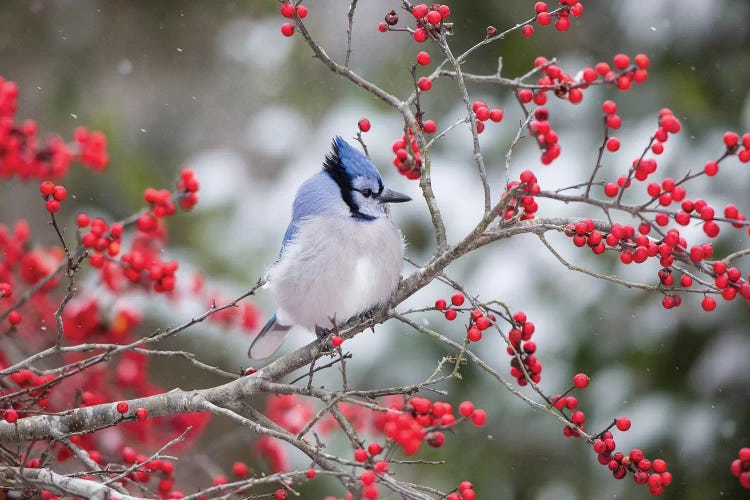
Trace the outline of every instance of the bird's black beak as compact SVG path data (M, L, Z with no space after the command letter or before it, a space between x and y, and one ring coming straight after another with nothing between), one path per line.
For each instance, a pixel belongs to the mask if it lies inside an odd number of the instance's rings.
M377 199L382 203L399 203L411 201L410 197L404 194L385 188L381 193Z

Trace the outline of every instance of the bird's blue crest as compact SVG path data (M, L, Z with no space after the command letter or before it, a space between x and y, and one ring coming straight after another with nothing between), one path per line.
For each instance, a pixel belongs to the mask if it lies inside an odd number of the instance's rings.
M336 136L332 142L332 151L326 157L324 164L324 170L341 186L346 178L346 184L351 184L351 180L360 177L371 179L377 181L378 185L382 187L382 179L378 170L367 157L349 144L341 136Z

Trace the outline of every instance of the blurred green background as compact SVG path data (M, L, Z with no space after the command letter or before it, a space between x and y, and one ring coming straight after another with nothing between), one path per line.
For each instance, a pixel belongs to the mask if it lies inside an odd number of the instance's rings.
M391 166L390 143L402 135L399 116L350 83L334 76L318 62L299 36L281 37L277 1L170 1L5 1L0 9L0 75L20 84L19 118L37 118L42 133L57 132L68 138L78 124L106 131L112 165L98 176L78 168L66 184L80 204L66 214L71 218L80 207L117 219L139 209L145 186L171 186L181 166L194 167L202 184L201 201L194 212L170 223L170 256L181 260L181 274L202 270L210 287L231 298L249 287L276 257L297 184L318 169L332 136L353 137L359 117L368 116L374 127L365 139L388 184L419 199L417 185L399 176ZM612 417L628 415L634 427L616 440L622 449L641 447L649 458L664 457L675 479L663 497L674 499L748 498L728 469L740 446L750 446L750 317L743 303L720 304L712 315L701 312L698 297L686 297L679 310L662 311L659 296L623 289L566 270L532 237L521 237L481 251L449 268L449 273L483 298L497 298L526 313L537 326L538 355L544 364L542 387L552 394L567 387L573 374L583 370L592 376L591 388L578 395L590 429L603 428ZM537 55L557 58L569 74L619 53L650 55L649 81L627 93L592 88L579 106L550 101L551 123L560 134L563 154L553 166L541 168L533 144L524 141L514 155L513 175L528 167L536 172L544 189L563 187L588 178L600 139L599 108L602 99L615 97L624 120L621 151L606 156L602 177L614 180L646 144L660 107L669 106L683 122L683 133L669 140L657 174L678 176L721 154L721 132L750 129L749 85L750 79L750 4L742 0L654 0L649 2L589 1L567 34L539 27L531 40L515 34L476 53L465 70L492 74L502 56L504 77L526 73ZM424 458L447 458L448 465L399 468L399 476L449 490L468 478L481 498L545 500L648 497L647 488L614 479L584 444L563 437L556 420L534 412L475 369L467 367L463 380L449 385L451 403L470 398L490 413L486 427L457 429L440 452L426 451ZM358 388L410 383L427 378L443 349L395 324L352 341L351 379ZM436 47L418 47L403 33L379 34L376 27L386 12L400 3L360 0L356 15L352 67L400 97L410 92L408 65L422 48L440 60ZM436 190L454 242L478 218L482 204L467 129L457 129L435 151L433 168ZM239 459L255 463L250 436L215 419L201 443L178 469L178 483L198 486ZM451 2L455 53L481 40L488 24L504 29L533 15L533 0L496 2ZM502 190L505 153L521 116L507 89L472 85L471 96L507 110L503 124L491 124L481 137L495 196ZM247 363L244 354L249 338L204 324L174 343L232 371ZM720 207L730 201L749 211L747 167L731 159L715 179L696 181L687 193ZM308 23L314 37L338 60L344 59L347 1L310 1ZM44 229L45 214L36 196L36 184L0 181L0 224L24 217ZM427 209L418 201L394 210L394 218L406 236L409 257L423 262L432 248ZM563 254L576 263L652 283L657 279L654 263L635 269L576 250L563 238L550 237ZM458 95L451 81L438 81L422 102L427 115L444 126L462 117ZM164 386L203 387L215 381L176 361L158 365L154 375ZM153 301L151 326L185 319L206 304L175 305ZM509 361L499 343L487 338L476 350L504 374ZM718 255L747 247L747 232L724 229L716 245ZM344 493L321 478L303 487L304 499ZM408 303L422 307L451 292L435 284ZM541 216L598 214L542 202ZM433 326L458 340L462 327L427 315ZM285 345L284 352L311 339L300 335ZM36 239L53 242L53 233L38 228ZM261 293L257 303L270 314L269 298ZM295 465L307 468L307 461L292 453ZM333 385L336 376L319 379Z

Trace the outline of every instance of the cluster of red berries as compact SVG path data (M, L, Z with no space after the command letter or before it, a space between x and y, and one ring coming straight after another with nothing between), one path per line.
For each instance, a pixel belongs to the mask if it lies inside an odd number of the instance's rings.
M724 261L719 260L713 262L712 268L715 278L715 286L721 291L721 295L724 300L729 301L735 299L738 295L747 300L750 300L750 275L746 281L742 277L741 271L735 267L728 267ZM705 296L702 305L705 310L714 310L716 303L711 297Z
M520 311L514 314L512 318L514 325L508 332L508 341L510 344L505 351L512 357L510 364L511 366L510 373L521 387L527 385L526 372L533 383L539 383L541 379L542 364L537 358L535 354L537 347L535 342L531 340L535 330L535 326L533 322L527 321L527 317L524 312Z
M631 64L629 56L622 54L617 54L613 59L614 71L607 62L599 62L594 68L586 67L575 77L564 72L560 67L541 56L535 59L534 65L542 71L543 75L538 80L539 88L535 90L528 88L522 88L517 91L517 97L522 104L528 104L532 102L540 106L547 103L547 92L552 91L558 98L565 99L574 104L580 103L583 98L583 91L599 80L602 84L615 85L622 90L628 90L632 81L639 83L645 81L647 74L645 68L649 63L648 57L643 54L639 54L634 58L635 63ZM620 121L618 117L607 120L607 125L611 128L618 128ZM611 151L617 151L618 141L610 141L609 147Z
M192 169L184 168L180 174L180 178L177 183L177 194L175 195L167 189L156 189L149 187L144 192L144 200L152 206L149 211L138 218L137 223L138 229L149 234L153 234L159 230L158 220L167 216L171 216L175 213L176 209L174 202L175 197L179 198L181 206L184 210L189 210L193 208L198 201L198 197L197 193L200 186Z
M127 279L133 283L140 283L144 277L153 282L153 289L160 293L172 291L175 287L176 281L175 273L180 265L175 261L164 262L153 256L149 259L144 252L137 250L133 250L122 256L121 260L124 265L123 273Z
M444 311L445 318L450 321L456 319L458 313L456 309L449 307L445 299L437 299L435 303L435 309L440 311ZM456 307L459 307L463 305L465 301L465 297L463 293L459 292L455 292L451 297L451 304Z
M106 137L101 131L90 131L84 127L79 127L74 130L73 138L78 147L81 162L88 166L92 169L97 171L101 171L105 169L109 162L109 157L107 151L107 144Z
M416 180L421 177L422 161L417 141L412 132L408 130L407 134L403 135L401 139L396 141L392 144L392 149L394 155L393 163L399 173L412 180Z
M103 170L108 162L106 147L106 140L101 132L93 132L82 142L79 130L74 133L74 144L69 145L58 136L51 136L45 141L40 139L37 123L33 120L27 120L20 124L15 124L15 117L19 92L16 82L7 81L0 77L0 178L8 178L16 176L22 179L43 179L48 178L55 179L65 176L68 172L70 164L74 158L80 159L83 164L95 170Z
M360 474L359 479L363 486L363 496L367 499L373 499L377 498L379 493L376 485L374 484L378 478L378 474L383 474L387 473L389 466L386 460L375 461L375 457L383 452L383 448L379 443L373 442L368 445L367 449L361 448L356 449L354 453L354 457L357 462L366 463L367 468Z
M663 494L665 487L670 485L672 481L672 474L667 471L667 464L663 459L648 460L640 449L632 449L628 455L615 451L616 445L611 432L605 431L600 435L598 440L593 443L593 450L597 453L599 463L608 467L616 479L623 479L629 472L633 473L634 482L640 485L647 484L652 496L659 496ZM625 418L616 419L616 425L619 430L627 430L630 426L630 421Z
M629 418L621 417L615 419L608 429L597 435L593 445L593 451L597 454L599 463L608 467L616 479L623 479L629 472L633 473L634 481L638 484L648 484L652 496L660 496L663 492L663 488L671 483L672 475L667 470L667 464L663 459L648 460L640 449L632 449L628 455L616 451L616 443L609 429L615 427L622 432L628 431L632 424ZM552 403L575 427L563 426L563 434L567 437L580 437L584 429L585 415L583 411L577 410L578 402L574 396L557 395L550 399ZM588 386L590 379L585 373L579 373L573 377L573 387L566 394L575 388L584 389ZM568 418L565 414L565 410L574 410Z
M474 309L471 313L470 323L467 329L467 339L471 342L479 342L482 338L482 332L490 327L496 321L494 315L489 315L485 316L480 310Z
M535 20L541 26L547 26L552 23L553 19L556 19L554 24L556 29L562 32L567 31L570 27L570 21L569 17L578 17L582 15L583 11L583 5L577 0L561 0L561 7L550 13L549 8L546 2L540 1L536 2L534 6L536 14ZM524 24L521 28L521 34L525 37L531 37L534 33L534 26L530 23Z
M746 163L750 162L750 132L744 133L741 138L741 142L738 134L730 131L723 134L723 141L726 146L727 154L737 155L739 160L743 163Z
M294 20L295 16L301 19L305 18L308 13L307 7L303 5L299 5L295 6L292 2L283 2L280 8L280 12L283 17ZM295 25L291 22L286 22L281 25L281 32L284 36L289 37L293 35L295 30Z
M657 161L651 158L640 158L633 159L632 166L627 175L619 176L617 183L610 182L605 185L604 192L609 197L617 197L620 190L625 190L631 186L630 177L634 177L637 181L644 181L657 170ZM668 139L669 135L679 133L682 125L669 108L662 108L659 113L658 127L652 138L651 151L658 155L664 151L664 144ZM673 202L678 202L685 198L686 193L685 189L670 179L665 179L662 188L658 193L654 193L654 187L648 187L648 193L654 198L658 197L659 203L663 206L668 206ZM617 108L615 101L607 100L601 105L605 116L605 123L608 128L617 129L621 126L621 118L616 114ZM657 221L660 225L666 225L668 220L667 214L659 214ZM610 152L619 149L619 143L610 147L609 139L607 145Z
M256 333L262 316L261 312L255 304L251 302L244 302L236 307L229 307L216 312L208 317L209 321L221 324L230 327L239 327L249 333ZM219 307L228 301L220 297L216 292L207 296L206 305ZM198 295L202 293L202 277L199 275L193 277L193 284L191 288L192 293Z
M122 449L122 459L125 464L129 466L138 464L137 469L129 475L130 479L139 483L148 483L155 475L159 480L157 488L162 498L181 498L181 493L173 491L174 485L174 475L175 467L172 461L165 459L155 459L149 461L147 456L138 453L131 447L127 446Z
M576 426L575 429L565 424L562 429L564 437L580 437L584 430L585 414L581 411L576 409L578 406L578 401L576 397L567 395L575 388L582 389L587 387L590 380L588 376L582 372L573 377L573 388L571 388L563 395L555 395L550 400L554 407L560 411L570 422ZM574 410L568 418L565 414L565 410Z
M447 5L439 4L434 4L429 7L425 4L418 4L412 7L411 12L416 21L412 34L414 40L419 43L425 42L430 34L438 34L445 26L445 21L450 15L450 9ZM378 23L378 30L381 32L387 32L393 26L398 25L399 18L396 12L392 10L386 14L383 22Z
M601 232L595 229L595 225L591 219L586 219L575 224L571 224L566 227L566 234L571 237L575 246L580 247L588 246L596 254L601 254L605 252L604 238ZM613 244L616 245L620 243L620 238Z
M384 433L388 439L396 442L402 449L406 455L412 455L418 452L423 442L427 442L431 447L442 447L446 436L440 430L452 427L457 421L450 403L438 401L432 402L425 398L419 397L413 397L405 404L396 402L392 404L389 412L375 416L375 428ZM482 426L486 421L486 411L477 408L469 401L461 403L459 410L462 417L469 419L477 426Z
M581 247L587 245L597 254L603 253L605 249L604 243L620 250L620 261L625 264L644 262L648 259L658 257L663 268L657 273L663 286L670 287L674 285L671 267L675 259L674 254L687 252L687 243L676 228L669 229L661 242L655 242L646 235L650 229L650 225L645 223L638 226L639 235L635 236L636 230L630 225L613 224L610 231L602 241L602 234L595 229L592 221L588 219L573 225L568 225L566 233L572 238L575 245ZM733 267L734 271L731 277L715 270L718 283L722 284L726 300L732 300L738 294L750 300L750 284L741 280L741 273ZM691 246L689 253L690 259L696 263L711 257L713 250L710 244ZM662 304L665 309L677 307L682 303L679 295L666 293L662 300ZM716 300L706 295L701 304L704 310L711 311L716 307ZM683 287L688 288L692 285L693 281L689 275L683 275L680 282ZM725 270L727 265L720 261L716 262L722 265Z
M116 222L109 226L104 219L98 217L93 219L86 213L80 213L76 219L76 224L82 231L89 227L91 228L81 237L81 241L84 246L94 251L89 257L89 261L93 267L100 268L104 265L105 260L104 251L111 257L117 256L121 250L121 240L124 230L123 224Z
M520 186L525 194L517 198L513 198L508 204L505 211L498 215L506 220L508 220L514 217L520 212L520 220L527 220L534 219L535 215L539 207L534 198L541 190L536 177L529 169L521 172L520 177L520 181L512 181L508 184L507 189L501 196L504 197L506 193L516 187Z
M142 422L146 420L148 416L147 409L138 407L133 414L138 422ZM124 415L128 413L129 409L129 403L121 401L116 404L116 410L119 414Z
M529 123L528 128L529 132L534 136L541 151L541 162L545 165L549 165L560 155L561 149L558 143L559 138L558 135L552 127L549 121L549 112L546 107L540 106L534 110L534 119ZM523 89L519 93L519 97L523 94Z
M54 214L60 210L60 203L67 198L67 191L65 187L61 185L56 185L50 181L45 181L40 184L40 190L42 197L46 200L45 207L49 213Z
M183 168L180 173L180 178L177 183L177 188L179 195L179 200L181 208L186 211L191 210L198 202L198 193L200 185L193 170L189 168Z
M473 484L468 481L462 481L459 485L457 491L452 492L446 496L446 500L473 500L476 498L476 494L473 488Z
M746 447L740 449L738 453L738 458L733 461L731 465L731 473L738 478L740 483L743 488L750 489L750 448Z
M478 133L482 133L485 127L485 123L489 120L493 122L498 123L502 121L504 116L503 110L496 108L490 109L488 105L483 101L475 101L472 106L472 111L474 112L476 120L475 125Z

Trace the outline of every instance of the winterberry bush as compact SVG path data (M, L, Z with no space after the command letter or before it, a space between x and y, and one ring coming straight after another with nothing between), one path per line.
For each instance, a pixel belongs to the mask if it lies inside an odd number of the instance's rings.
M159 185L138 184L139 206L129 211L109 203L128 174L116 130L103 132L92 126L60 126L55 135L44 122L27 119L22 96L33 89L16 84L12 67L0 69L0 189L24 193L23 211L6 204L0 225L0 487L9 494L91 498L173 498L256 497L397 498L465 500L514 496L514 488L497 482L532 477L539 495L554 495L554 469L585 470L594 492L572 489L578 497L620 490L625 497L711 495L750 488L747 400L746 366L726 350L702 372L682 373L679 359L665 369L651 351L679 352L679 345L645 341L647 352L629 351L640 371L607 371L608 348L575 356L559 346L589 333L620 351L644 340L637 330L667 331L679 317L683 328L737 329L733 347L749 351L745 326L750 298L748 199L723 185L750 186L750 132L707 130L701 155L688 151L683 137L696 127L677 107L656 106L637 124L627 110L659 78L645 49L630 52L593 38L607 57L566 60L553 41L587 31L587 2L514 2L512 21L485 23L457 4L368 3L354 0L325 9L306 2L268 2L273 30L261 30L266 48L312 54L317 76L329 71L350 93L379 102L378 112L361 106L337 133L355 138L392 180L414 188L413 212L427 222L424 234L400 223L410 245L402 283L387 308L331 325L331 335L287 350L264 366L230 356L220 360L196 341L246 346L261 325L264 275L221 289L222 278L201 271L201 259L173 249L172 236L200 227L201 197L222 173L185 166ZM706 371L726 381L703 390L731 391L738 405L723 404L707 419L685 394L682 405L666 405L641 393L672 385L686 394ZM682 458L689 441L718 427L723 447L713 446L714 480L695 486L690 479L705 473L708 459ZM493 258L565 283L567 294L522 293L536 277L493 272ZM659 423L662 434L681 417L685 434L666 446L639 430ZM395 42L403 49L387 53L389 71L368 71L368 59ZM210 234L231 242L238 229L222 222L211 224ZM525 456L534 439L552 443L546 456ZM311 81L294 81L294 98L309 100ZM276 123L262 123L278 142L286 132ZM387 334L393 343L374 349L368 344ZM621 307L595 308L609 294ZM691 357L712 355L707 339ZM554 311L576 316L579 332ZM208 141L221 141L228 128L218 127ZM87 182L107 187L84 197ZM176 370L189 374L187 382L164 375ZM117 71L129 75L133 64L121 60ZM275 213L277 237L286 222ZM510 425L508 410L524 414ZM583 142L576 132L596 130ZM513 55L512 70L502 63Z

